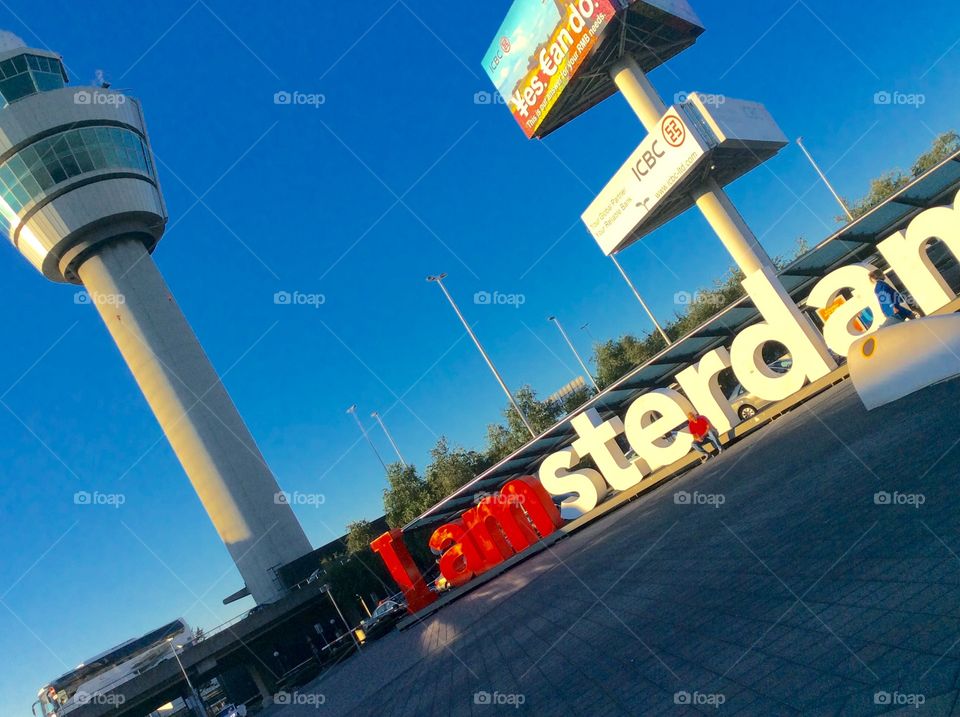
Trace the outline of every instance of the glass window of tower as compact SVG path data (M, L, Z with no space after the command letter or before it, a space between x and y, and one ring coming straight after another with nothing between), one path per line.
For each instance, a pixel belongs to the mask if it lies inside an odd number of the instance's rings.
M39 92L54 90L64 87L64 76L61 62L57 59L27 53L0 61L0 106Z
M42 139L19 151L0 165L0 213L6 214L8 209L18 214L24 207L59 183L85 173L101 170L131 170L153 177L148 153L141 136L130 130L113 126L75 128Z

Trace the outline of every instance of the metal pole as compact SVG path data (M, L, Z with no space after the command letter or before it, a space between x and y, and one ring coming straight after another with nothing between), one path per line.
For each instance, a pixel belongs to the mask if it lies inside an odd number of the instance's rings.
M360 649L360 644L353 629L350 627L342 613L333 596L329 585L325 585L325 591L330 599L330 600L348 632L351 636L358 650Z
M167 641L170 646L176 660L194 699L197 703L196 708L203 711L204 707L202 700L196 691L192 684L173 643L172 638L168 638Z
M548 317L548 321L555 323L565 341L575 356L578 362L593 386L599 392L599 387L593 377L587 366L583 360L555 315Z
M518 415L532 437L537 437L535 432L504 381L468 323L442 281L447 275L443 273L436 276L428 276L427 281L434 282L438 284L466 330L479 351Z
M797 143L807 158L844 212L850 221L854 221L854 217L846 204L833 187L826 176L802 142L803 138L798 136Z
M397 444L388 430L378 412L375 411L370 414L378 423L387 437L395 452L401 464L406 468L407 464L400 452Z
M361 605L368 616L369 617L373 616L362 596L358 595L354 595L359 599Z
M387 467L386 465L356 414L357 408L355 403L348 408L346 412L352 415L365 439L370 446L384 470L387 471Z
M636 298L658 331L664 339L667 345L671 345L672 341L646 304L627 274L614 255L610 255L611 260L617 268Z

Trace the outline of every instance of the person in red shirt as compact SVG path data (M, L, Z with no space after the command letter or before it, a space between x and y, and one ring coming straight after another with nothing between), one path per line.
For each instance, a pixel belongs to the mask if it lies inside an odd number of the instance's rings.
M687 414L688 420L688 428L693 438L692 447L705 457L709 457L705 446L711 442L715 447L718 455L723 450L720 444L718 436L715 429L710 422L708 418L704 416L691 411Z

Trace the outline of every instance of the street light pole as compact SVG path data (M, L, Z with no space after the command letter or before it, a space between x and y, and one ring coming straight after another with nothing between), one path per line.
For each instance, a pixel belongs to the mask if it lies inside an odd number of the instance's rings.
M363 597L359 594L355 594L364 610L369 617L373 616Z
M347 631L351 636L358 650L360 649L360 644L353 629L349 625L334 598L332 594L331 587L328 583L321 588L327 593L330 600L344 625Z
M565 341L593 386L599 392L599 388L592 374L578 352L556 316L550 316L547 320L554 323L557 327Z
M803 144L803 137L797 137L797 143L815 170L843 210L850 221L854 220L853 216L846 204L833 187L826 176L807 149Z
M373 411L371 415L379 424L393 448L401 464L406 468L407 464L400 452L398 447L392 436L385 425L381 417L377 411Z
M647 315L663 338L668 346L671 345L672 341L646 304L631 280L617 259L615 255L611 254L610 258L620 273Z
M352 415L360 430L363 436L364 437L379 461L385 472L387 471L386 465L369 436L364 428L357 415L357 405L353 404L348 408L346 412Z
M203 705L202 700L192 684L192 683L188 675L173 643L173 638L171 637L166 640L170 647L187 684L194 699L197 703L196 708L203 710Z
M442 281L447 276L446 272L435 276L427 276L427 282L433 282L438 284L466 330L484 359L494 376L531 436L535 439L536 435L527 418L486 352Z

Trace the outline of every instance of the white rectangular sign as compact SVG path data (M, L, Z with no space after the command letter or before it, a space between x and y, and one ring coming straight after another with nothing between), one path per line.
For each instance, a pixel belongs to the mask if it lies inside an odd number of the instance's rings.
M721 95L707 96L693 93L689 95L689 103L700 115L715 137L720 148L743 146L757 149L766 144L779 147L788 144L787 139L766 108L761 103L724 97ZM714 98L713 102L709 101L710 97Z
M694 127L682 105L670 108L662 118L658 128L647 136L582 215L583 221L606 255L613 254L644 220L671 192L673 188L697 168L707 156L711 146Z

